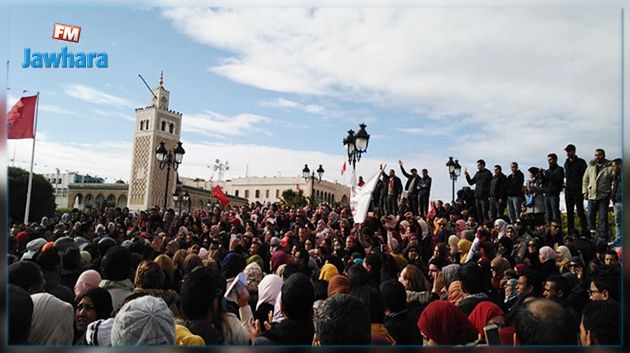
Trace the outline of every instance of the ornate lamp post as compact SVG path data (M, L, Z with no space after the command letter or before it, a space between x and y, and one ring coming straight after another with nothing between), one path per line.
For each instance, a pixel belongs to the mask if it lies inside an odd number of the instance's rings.
M303 170L302 169L303 176L306 182L311 182L311 205L315 205L315 199L314 184L316 180L319 184L322 180L322 178L325 171L324 170L321 164L320 164L318 169L315 171L311 172L306 163L305 166ZM316 177L315 172L317 172L317 176Z
M187 204L188 204L188 210L190 213L190 203L189 205L190 196L188 192L187 191L182 194L180 188L178 191L173 194L173 199L174 203L178 204L179 208L179 215L181 216L182 203Z
M450 177L452 181L452 203L454 203L455 185L456 180L460 176L461 172L461 167L457 160L453 160L453 157L451 156L446 164L448 168Z
M367 149L369 142L370 135L366 132L366 124L363 123L359 125L360 129L356 134L353 130L348 130L348 136L343 139L343 144L347 147L348 161L352 166L354 171L356 162L360 161L362 154L367 152Z
M159 162L159 166L160 170L167 169L163 208L166 209L167 205L168 189L169 185L170 173L171 168L177 170L179 165L182 163L183 156L185 153L181 142L178 142L176 147L171 151L168 151L165 146L164 142L160 142L160 144L156 150L156 157Z

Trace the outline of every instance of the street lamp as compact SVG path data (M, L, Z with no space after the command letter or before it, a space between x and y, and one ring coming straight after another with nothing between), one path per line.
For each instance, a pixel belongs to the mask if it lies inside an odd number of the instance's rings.
M311 182L311 205L315 205L315 199L314 184L316 180L319 184L322 180L322 178L325 171L324 170L321 164L320 164L318 169L315 171L311 172L306 163L305 166L303 170L302 169L303 177L306 182ZM317 173L317 176L314 174Z
M360 161L362 154L367 152L367 149L369 142L370 135L366 132L366 124L363 123L359 125L360 129L356 134L353 130L348 130L348 136L343 139L343 144L347 147L348 161L352 166L354 170L356 162Z
M446 164L448 168L450 177L452 181L452 203L454 203L455 197L454 199L455 191L455 183L458 177L460 176L461 172L461 167L457 160L453 160L453 157L451 156Z
M180 163L182 163L183 156L185 153L181 142L177 142L177 147L170 151L166 149L164 142L160 142L160 143L156 150L156 157L159 162L159 166L160 170L167 169L166 179L166 183L164 195L164 199L163 206L165 210L167 206L168 189L169 185L170 173L171 167L175 170L177 170Z
M173 194L173 199L174 203L178 204L179 208L179 215L181 216L182 203L187 204L188 204L188 212L190 212L190 203L189 205L190 196L188 192L187 191L182 194L180 188L178 191Z

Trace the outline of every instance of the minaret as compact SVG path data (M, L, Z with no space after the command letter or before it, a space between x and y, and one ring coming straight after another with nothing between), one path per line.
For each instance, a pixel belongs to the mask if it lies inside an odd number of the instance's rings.
M170 92L164 88L163 72L161 73L159 86L153 90L152 105L135 109L136 121L133 142L133 155L128 195L128 207L132 210L145 210L155 206L159 207L163 206L166 183L166 169L160 170L158 161L154 153L161 142L165 142L165 147L170 151L174 149L180 139L182 114L169 109ZM173 203L171 196L175 190L176 173L171 167L167 196L167 207L172 207Z

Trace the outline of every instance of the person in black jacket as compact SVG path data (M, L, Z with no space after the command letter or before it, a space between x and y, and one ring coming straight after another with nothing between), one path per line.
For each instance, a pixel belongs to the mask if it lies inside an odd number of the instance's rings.
M587 228L587 220L585 212L583 195L581 191L583 176L587 166L586 161L576 155L576 148L573 144L569 144L565 149L567 156L564 166L566 180L565 189L565 199L567 214L567 224L568 232L571 233L575 228L575 211L576 209L580 222L580 226L582 230Z
M488 215L489 203L488 199L492 177L492 173L485 168L486 164L485 161L481 159L477 161L477 172L472 179L466 169L465 172L466 179L469 185L476 185L474 190L475 194L477 215L477 220L479 223L488 220Z
M517 162L511 162L511 169L512 173L506 178L506 190L508 211L511 223L515 224L517 219L520 217L520 208L524 198L523 188L524 184L524 174L519 170Z
M563 188L564 180L564 169L557 164L557 156L554 152L547 156L549 167L548 171L541 168L541 170L544 194L545 210L548 224L553 221L561 223L559 205L559 195Z
M403 166L403 161L399 160L400 167L403 174L407 179L405 186L405 190L407 191L407 198L409 206L414 215L414 216L418 215L418 189L420 182L420 178L415 167L411 169L411 174L406 172Z
M401 179L395 176L395 172L392 168L387 176L383 170L382 174L387 196L387 214L396 215L398 214L398 201L402 192L402 184Z
M432 179L428 174L428 169L422 169L422 176L420 179L418 194L419 204L419 213L424 217L426 217L428 213L428 209L430 196L430 191L431 187Z
M490 194L489 202L491 219L496 220L498 216L502 216L505 210L507 193L507 177L502 172L502 167L499 165L494 165L494 175L491 181L490 190L489 196Z

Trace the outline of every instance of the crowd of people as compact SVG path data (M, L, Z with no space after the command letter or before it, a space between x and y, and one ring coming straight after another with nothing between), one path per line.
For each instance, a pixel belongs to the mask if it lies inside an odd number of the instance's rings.
M9 344L118 346L123 345L460 345L618 345L622 342L619 298L621 291L621 237L610 238L603 223L597 233L594 213L606 214L611 197L615 205L622 202L619 174L598 150L593 161L582 166L570 144L564 169L557 165L557 156L549 154L549 170L529 169L530 177L526 182L516 163L511 163L512 175L502 176L500 165L491 174L480 159L476 175L464 174L475 190L461 190L455 203L429 202L430 178L425 169L420 177L413 168L410 175L400 166L408 180L404 188L393 170L384 175L373 197L373 204L363 224L355 224L350 206L321 204L303 207L255 203L245 207L219 206L176 214L174 210L154 208L138 212L122 208L74 210L42 219L39 223L11 225L9 243ZM578 207L579 227L570 216L567 235L561 228L558 194L564 189L566 202ZM581 204L580 195L588 200L588 220Z

